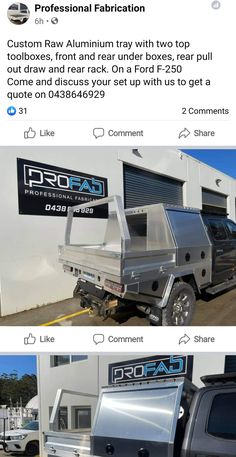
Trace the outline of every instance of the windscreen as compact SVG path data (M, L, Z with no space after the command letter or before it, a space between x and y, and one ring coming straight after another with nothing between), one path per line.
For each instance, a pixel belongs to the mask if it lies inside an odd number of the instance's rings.
M172 435L172 431L175 417L177 421L175 412L177 409L176 400L177 402L177 387L170 388L127 391L120 391L103 394L101 403L94 429L92 435L99 436L112 437L130 439L142 439L161 442L168 442Z
M36 430L36 432L39 428L39 424L38 421L32 421L28 423L22 427L22 429L31 430Z

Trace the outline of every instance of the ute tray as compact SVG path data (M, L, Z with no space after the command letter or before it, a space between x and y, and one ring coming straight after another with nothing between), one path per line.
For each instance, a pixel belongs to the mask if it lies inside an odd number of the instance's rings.
M92 283L99 287L105 287L105 281L109 280L126 285L130 285L160 278L174 274L181 268L181 274L187 271L188 275L194 268L201 288L202 283L209 283L211 279L211 245L199 209L186 208L163 204L150 205L128 209L124 209L120 196L113 196L69 208L64 245L59 247L59 260L63 265L64 271L81 279ZM71 233L74 213L82 208L87 208L104 204L113 205L113 209L109 211L108 219L104 222L105 234L100 243L82 244L71 243ZM96 233L95 221L90 219L91 223ZM96 235L90 229L90 235ZM200 274L205 271L204 277Z

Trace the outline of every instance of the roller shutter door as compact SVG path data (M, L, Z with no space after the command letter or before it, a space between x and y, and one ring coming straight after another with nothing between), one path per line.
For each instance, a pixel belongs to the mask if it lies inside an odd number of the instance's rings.
M132 207L158 203L166 203L178 205L183 205L183 183L177 180L127 165L124 165L124 199L126 208L132 208Z
M225 214L227 213L227 196L204 188L202 190L202 207L205 211L214 213Z
M225 373L235 372L236 374L236 356L234 355L227 355L225 358Z

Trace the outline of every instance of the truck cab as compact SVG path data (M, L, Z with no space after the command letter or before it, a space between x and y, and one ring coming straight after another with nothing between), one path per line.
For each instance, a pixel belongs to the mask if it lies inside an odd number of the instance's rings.
M13 430L5 431L5 433L0 434L0 445L2 445L5 452L10 453L11 452L15 454L24 452L23 453L28 456L34 456L38 455L39 451L39 423L36 419L31 421L22 427L18 429Z
M236 224L225 216L221 216L212 214L203 214L202 215L208 231L208 234L212 243L212 284L215 285L232 278L235 274L236 262Z
M210 456L221 457L236 456L236 373L229 374L204 376L200 379L205 383L205 387L198 390L194 396L189 415L189 420L186 429L181 452L181 457L206 457Z

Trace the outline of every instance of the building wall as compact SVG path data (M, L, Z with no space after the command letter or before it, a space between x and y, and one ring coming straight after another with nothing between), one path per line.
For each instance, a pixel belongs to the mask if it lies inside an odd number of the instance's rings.
M110 363L113 363L142 357L142 355L123 355L117 356L118 355L89 356L86 361L74 362L67 365L63 365L56 367L50 367L50 355L40 355L38 358L38 383L40 403L40 423L42 432L49 430L49 407L53 407L57 389L62 388L89 394L98 395L102 387L108 385L108 367ZM205 353L194 355L193 364L193 383L199 387L203 386L200 376L208 374L224 373L224 366L225 358L224 354L210 354ZM89 398L81 394L80 396L65 395L61 405L68 407L68 427L73 429L74 425L71 416L73 416L73 406L91 406L92 418L94 417L97 401L97 399ZM41 444L43 450L43 440ZM144 354L143 357L149 356Z
M84 361L75 362L65 365L51 367L51 360L49 355L41 355L38 360L39 388L41 423L43 431L49 427L49 408L53 406L56 394L58 389L63 388L70 390L94 395L98 395L99 391L99 358L96 356L88 356L88 359ZM94 415L97 401L98 400L81 395L77 396L66 394L63 398L61 406L68 406L68 408L77 405L86 405L88 404L92 406L92 415ZM70 414L68 416L68 427L71 428L73 426Z
M1 224L0 245L1 254L0 265L1 305L1 315L6 315L32 308L41 305L62 300L71 296L75 285L75 279L63 273L62 267L58 262L58 245L64 242L66 218L54 216L30 216L18 214L18 197L16 167L16 158L23 158L83 172L87 172L102 176L109 175L109 194L122 194L122 164L117 159L117 152L114 147L111 154L101 149L94 154L94 150L86 148L39 148L18 147L20 148L0 148L0 171L1 187L5 192L1 200L1 212L5 222ZM91 230L85 219L80 220L80 231L81 235L90 233L94 237L101 230L105 220L97 220Z
M1 294L0 315L6 315L65 299L71 296L75 283L75 279L63 273L62 268L58 263L58 244L63 244L66 218L62 217L50 216L30 216L18 214L18 197L16 159L23 158L82 172L102 176L108 178L108 191L110 195L117 194L123 196L123 162L183 181L184 205L201 208L201 188L205 187L209 189L230 195L227 201L229 215L235 220L235 205L236 181L174 148L143 147L139 148L139 158L132 152L132 148L123 147L20 147L1 148L0 149L0 170L1 188L5 190L1 200L2 225L1 223L0 242L1 255L0 262L0 288ZM95 242L104 228L105 220L77 219L76 224L80 231L81 243L88 236ZM221 179L220 188L216 184L216 179Z

